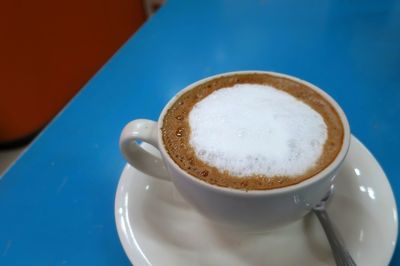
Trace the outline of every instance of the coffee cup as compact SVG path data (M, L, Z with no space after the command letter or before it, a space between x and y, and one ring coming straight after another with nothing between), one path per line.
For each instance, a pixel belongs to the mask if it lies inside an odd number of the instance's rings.
M350 142L350 129L346 116L338 104L325 92L309 82L284 74L262 71L238 71L216 75L200 80L188 86L176 94L166 105L160 115L158 121L139 119L129 122L122 131L120 139L120 148L126 160L135 168L154 177L172 182L183 197L202 214L217 223L227 227L239 230L259 231L268 230L288 224L302 218L323 198L334 184L335 178L346 156ZM138 141L146 142L160 151L161 159L151 154L141 147ZM258 119L252 125L242 113ZM209 136L205 134L207 128L215 128ZM243 139L240 146L236 138ZM227 112L233 108L236 113Z

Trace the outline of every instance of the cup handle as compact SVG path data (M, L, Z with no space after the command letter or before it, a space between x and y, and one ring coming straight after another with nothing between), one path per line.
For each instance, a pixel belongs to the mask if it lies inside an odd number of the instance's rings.
M159 149L158 138L158 131L157 122L151 120L141 119L130 121L126 126L125 126L121 133L119 145L124 156L128 163L137 169L147 174L161 179L170 181L171 180L166 168L161 158L155 156L144 149L136 141L143 141Z

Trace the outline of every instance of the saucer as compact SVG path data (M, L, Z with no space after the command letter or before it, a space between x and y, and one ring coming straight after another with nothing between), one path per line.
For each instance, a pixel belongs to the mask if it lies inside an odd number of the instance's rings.
M298 221L268 233L254 234L232 231L214 224L191 207L178 193L171 182L160 180L145 174L127 164L121 175L115 199L115 216L118 233L124 249L131 262L136 266L149 265L175 266L202 265L335 265L328 242L322 228L314 215L310 214ZM348 155L336 180L336 191L327 209L355 261L359 265L385 265L389 264L397 239L397 211L392 190L386 177L379 164L362 143L353 136ZM158 151L150 145L142 144L144 148L159 156Z

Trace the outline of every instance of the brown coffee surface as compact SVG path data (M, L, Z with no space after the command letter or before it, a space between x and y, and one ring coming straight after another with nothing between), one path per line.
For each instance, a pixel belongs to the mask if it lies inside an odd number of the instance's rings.
M179 167L191 175L210 184L244 190L265 190L289 186L310 178L318 173L328 166L336 157L339 152L342 145L344 135L344 131L342 123L338 114L332 105L321 95L306 85L284 77L280 77L269 74L251 73L245 73L219 77L206 82L199 85L181 95L167 111L163 119L162 132L162 136L165 147L170 156ZM315 165L299 176L270 176L258 175L241 177L232 175L226 171L222 172L215 167L209 165L197 158L194 150L190 144L190 135L189 114L195 104L213 92L219 89L233 86L236 84L265 84L288 93L307 104L322 116L327 127L327 139L324 145L322 154Z

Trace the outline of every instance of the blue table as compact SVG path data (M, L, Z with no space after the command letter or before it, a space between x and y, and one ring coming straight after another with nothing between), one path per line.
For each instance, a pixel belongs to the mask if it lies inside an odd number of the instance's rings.
M124 124L135 118L156 119L169 98L186 85L204 77L226 71L253 69L283 72L305 79L323 88L339 102L347 114L354 134L371 150L386 172L400 204L400 170L398 160L400 148L400 1L382 1L306 0L210 1L169 0L167 4L136 33L48 126L0 181L0 265L129 265L128 261L119 242L114 222L114 197L119 176L125 163L118 149L119 134ZM391 265L400 265L400 250L398 246Z

